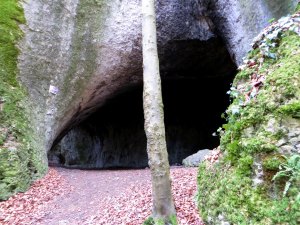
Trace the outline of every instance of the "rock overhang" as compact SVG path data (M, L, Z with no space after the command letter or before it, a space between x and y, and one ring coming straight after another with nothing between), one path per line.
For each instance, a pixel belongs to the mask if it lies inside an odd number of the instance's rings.
M51 147L54 141L59 139L73 126L84 120L118 93L141 83L142 77L141 36L141 17L139 0L111 1L85 1L79 0L51 1L31 0L23 4L27 21L27 25L23 27L25 38L21 44L21 54L19 58L20 77L22 82L27 88L29 93L30 103L28 107L32 114L33 125L36 129L36 137L39 137L41 145L48 151ZM230 59L226 55L228 48L233 60L238 63L247 49L246 42L265 25L266 19L260 15L262 19L260 25L247 30L243 29L248 15L243 15L244 10L237 10L234 16L230 16L230 10L237 9L237 5L241 6L245 3L233 0L224 5L222 1L212 5L207 1L185 1L169 0L167 1L157 1L157 23L162 75L164 79L180 79L187 75L183 67L189 67L190 77L205 76L210 72L210 76L223 76L235 68ZM58 92L54 94L49 92L50 85L57 88ZM234 26L244 34L235 38L236 32ZM211 57L220 57L214 62L209 64ZM227 49L223 46L223 40L226 45ZM264 1L259 1L258 6ZM202 70L202 74L196 71ZM241 46L236 45L241 42Z

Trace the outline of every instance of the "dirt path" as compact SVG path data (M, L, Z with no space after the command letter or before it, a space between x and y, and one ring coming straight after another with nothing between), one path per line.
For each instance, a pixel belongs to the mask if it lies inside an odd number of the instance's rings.
M137 170L73 170L69 170L61 168L50 169L51 176L45 178L35 187L27 193L18 195L6 202L0 204L0 224L14 224L69 225L81 225L85 224L106 225L140 225L151 213L151 190L150 173L149 169ZM176 208L180 225L198 225L202 224L194 203L194 197L196 189L196 177L197 169L193 168L188 169L184 168L172 168L173 192L176 204Z
M150 174L149 170L120 170L116 171L76 170L70 170L59 168L57 169L59 174L66 179L69 184L73 187L73 191L63 198L59 198L48 207L51 208L41 223L50 225L65 224L81 224L86 222L97 214L99 206L103 204L103 199L108 197L112 198L116 198L126 191L129 185L138 183L146 185L150 178Z

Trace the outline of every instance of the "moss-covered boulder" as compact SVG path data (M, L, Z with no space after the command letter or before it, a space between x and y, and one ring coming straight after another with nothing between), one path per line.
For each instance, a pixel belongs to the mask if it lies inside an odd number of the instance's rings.
M229 92L233 100L226 113L227 122L220 131L222 156L217 163L212 165L207 162L200 165L198 180L199 189L198 194L198 202L201 216L209 224L296 224L300 224L300 141L299 137L300 133L300 12L290 17L286 17L271 25L258 36L253 44L253 49L248 55L240 69Z
M40 155L42 151L37 149L31 136L31 131L28 116L30 113L26 108L26 101L27 95L25 91L20 85L17 78L18 71L17 64L18 50L16 46L17 42L23 36L21 31L18 26L25 22L22 8L19 4L19 0L1 0L0 5L0 94L0 200L6 199L12 194L21 191L25 191L33 180L45 172L46 166L41 163Z

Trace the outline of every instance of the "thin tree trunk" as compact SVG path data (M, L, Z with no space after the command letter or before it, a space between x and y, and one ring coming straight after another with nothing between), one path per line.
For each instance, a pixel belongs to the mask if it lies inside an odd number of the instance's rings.
M153 199L153 217L155 221L159 220L165 222L165 224L171 224L171 220L176 220L176 213L171 191L170 168L168 158L165 135L164 116L161 89L161 81L159 71L159 62L157 50L156 24L155 7L155 0L142 0L143 28L143 78L144 82L143 99L145 123L144 125L147 138L147 150L149 161L149 165L151 170Z

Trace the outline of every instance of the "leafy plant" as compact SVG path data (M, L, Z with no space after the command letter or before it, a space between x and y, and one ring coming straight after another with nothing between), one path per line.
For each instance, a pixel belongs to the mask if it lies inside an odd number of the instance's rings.
M161 219L156 219L156 220L152 217L150 217L144 221L143 225L165 225L166 223ZM170 219L170 223L169 221L168 225L178 225L176 217L176 215L173 215L169 217Z
M295 182L299 181L300 179L300 155L295 155L297 154L293 155L289 158L285 157L287 161L287 163L281 164L279 167L280 171L276 173L272 180L277 180L283 178L288 178L288 180L286 182L285 187L283 193L283 197L285 197L291 185ZM299 192L296 199L298 199L300 202L300 194Z
M143 225L154 225L155 223L154 224L154 219L151 217L148 218L144 221Z
M263 168L266 170L273 171L277 171L279 170L279 166L284 162L286 162L285 158L281 155L273 155L269 156L264 159L263 160Z
M268 20L268 23L273 23L275 20L275 18L272 18Z

